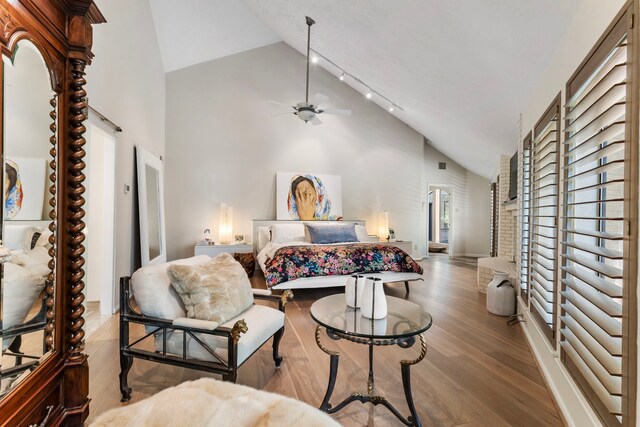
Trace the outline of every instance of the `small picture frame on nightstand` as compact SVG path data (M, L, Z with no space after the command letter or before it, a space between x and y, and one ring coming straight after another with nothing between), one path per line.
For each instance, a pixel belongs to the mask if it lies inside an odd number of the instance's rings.
M388 231L389 241L393 242L396 241L395 230L393 228L389 228Z
M235 244L240 244L244 243L244 235L234 235L234 240Z

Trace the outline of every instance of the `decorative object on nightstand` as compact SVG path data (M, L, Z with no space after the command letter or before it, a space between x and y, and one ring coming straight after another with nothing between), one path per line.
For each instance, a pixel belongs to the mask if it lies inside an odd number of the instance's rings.
M388 235L388 241L390 242L394 242L396 241L395 230L391 228L389 228Z
M249 278L253 277L255 270L256 264L254 254L251 252L247 253L234 253L233 255L234 259L240 263L246 272Z
M384 211L379 213L379 218L378 225L379 237L380 241L389 241L389 225L388 212Z
M229 244L232 242L233 234L233 208L223 203L221 205L220 219L219 230L219 239L221 244Z
M234 235L234 240L235 244L243 244L245 242L244 235Z
M211 238L211 232L209 228L203 230L203 234L202 239L197 243L200 245L210 245L214 244L214 243Z

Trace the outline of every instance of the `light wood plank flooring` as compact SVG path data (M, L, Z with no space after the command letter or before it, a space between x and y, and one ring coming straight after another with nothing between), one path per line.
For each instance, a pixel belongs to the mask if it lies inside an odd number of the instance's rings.
M508 327L504 318L488 314L485 309L485 298L475 291L476 270L474 260L434 257L421 263L425 270L425 282L415 282L408 298L421 305L433 315L433 327L427 332L428 352L426 358L412 369L413 392L418 412L425 426L548 426L563 425L559 414L538 370L519 325ZM309 316L309 306L320 297L344 290L297 290L294 301L287 306L286 331L280 348L285 361L280 369L274 370L269 343L240 369L238 383L296 398L318 407L324 395L328 379L329 357L318 348L314 339L315 324ZM118 317L114 316L99 327L87 340L86 350L89 355L91 410L89 422L98 414L121 405L118 384L119 363L118 354ZM132 403L168 387L209 374L135 359L129 375L129 383L133 390ZM339 350L342 355L333 399L336 403L352 391L366 391L367 347L344 341L330 341L324 336L323 340L328 347ZM376 391L388 397L404 414L408 415L402 389L399 360L416 355L418 346L407 350L396 347L377 348L375 354ZM384 408L355 402L333 416L344 426L392 426L401 424ZM385 289L390 296L405 297L404 284L391 284ZM143 328L134 328L131 336L141 336ZM260 286L260 278L254 280L254 286Z

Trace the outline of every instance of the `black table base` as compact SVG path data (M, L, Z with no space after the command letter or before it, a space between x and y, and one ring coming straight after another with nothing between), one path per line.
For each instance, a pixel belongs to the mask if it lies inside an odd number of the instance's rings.
M398 345L403 348L409 348L413 346L416 340L415 336L396 338L379 339L356 337L326 328L327 335L334 340L344 339L360 344L369 345L369 371L367 385L367 393L353 393L334 407L330 402L334 389L337 376L340 353L327 349L320 341L321 326L318 325L315 332L316 343L321 350L330 356L330 370L328 386L322 403L319 409L330 414L339 411L354 401L384 406L406 425L418 427L422 426L413 401L411 386L410 367L420 362L426 356L427 348L423 334L418 335L421 345L421 352L415 360L400 360L403 388L410 414L406 419L386 398L374 394L373 355L374 346Z

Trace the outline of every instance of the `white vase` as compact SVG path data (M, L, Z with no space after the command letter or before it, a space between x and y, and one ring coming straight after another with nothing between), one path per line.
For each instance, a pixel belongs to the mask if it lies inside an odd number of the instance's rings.
M345 290L345 294L346 302L347 306L357 308L361 307L362 296L366 281L366 277L359 275L353 275L347 279Z
M487 297L486 302L487 310L492 313L501 316L510 316L516 313L516 291L509 281L508 273L499 271L494 271L494 277L487 287Z
M381 319L387 316L387 303L382 282L380 278L368 278L362 295L361 314L365 317L371 319Z

